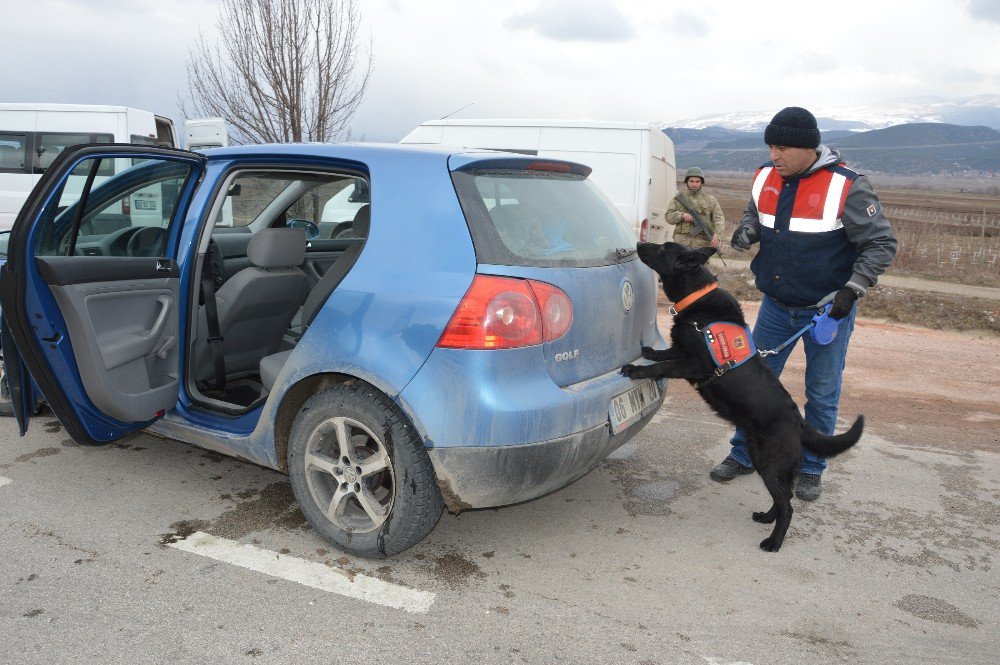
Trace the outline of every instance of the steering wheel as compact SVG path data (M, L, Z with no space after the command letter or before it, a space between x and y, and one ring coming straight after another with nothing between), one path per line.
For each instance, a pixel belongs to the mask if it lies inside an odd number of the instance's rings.
M159 227L141 227L129 238L126 249L126 256L157 256L161 254L163 249L163 241L165 237L165 230Z

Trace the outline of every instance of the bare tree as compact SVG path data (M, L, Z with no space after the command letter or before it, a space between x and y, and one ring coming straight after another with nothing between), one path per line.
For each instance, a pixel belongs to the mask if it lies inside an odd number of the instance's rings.
M349 136L349 124L365 94L372 69L371 39L366 59L359 48L360 11L356 0L224 0L218 21L219 45L210 45L201 31L187 61L188 96L194 116L221 116L228 121L233 141L239 143L334 141ZM178 102L184 115L190 117L183 97Z

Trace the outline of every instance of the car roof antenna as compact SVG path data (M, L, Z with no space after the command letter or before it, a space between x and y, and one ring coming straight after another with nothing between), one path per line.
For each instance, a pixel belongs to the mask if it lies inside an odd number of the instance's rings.
M461 108L438 119L445 119L451 116L472 106L476 102L472 102Z

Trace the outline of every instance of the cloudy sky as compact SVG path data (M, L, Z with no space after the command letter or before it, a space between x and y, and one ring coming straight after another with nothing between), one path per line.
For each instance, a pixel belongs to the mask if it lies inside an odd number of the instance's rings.
M424 120L440 117L472 104L455 117L579 118L668 122L736 111L775 111L787 105L807 106L818 115L834 110L932 96L954 99L1000 92L1000 3L995 0L873 0L841 6L806 2L632 0L361 0L365 40L370 35L375 65L367 97L351 127L369 140L396 140ZM0 101L102 103L133 106L181 119L176 97L186 91L185 59L199 28L211 39L219 10L219 0L0 0L4 29L4 57L0 63Z

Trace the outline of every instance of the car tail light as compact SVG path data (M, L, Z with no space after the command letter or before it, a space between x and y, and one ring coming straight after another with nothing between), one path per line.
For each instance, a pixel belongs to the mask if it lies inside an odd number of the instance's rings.
M572 321L572 305L567 295L555 286L532 280L481 275L477 275L449 322L438 343L443 348L476 349L505 349L534 345L554 340L566 333Z
M131 211L130 208L130 200L128 196L122 198L121 202L121 206L122 214L126 215L130 215Z
M525 166L526 170L568 173L572 171L572 165L564 163L539 161L537 162L532 162Z
M529 284L535 295L541 315L543 341L551 341L560 337L567 332L572 322L572 304L568 297L561 289L545 283L529 280Z
M648 242L649 232L649 224L648 219L644 219L641 224L640 232L639 237L640 242Z

